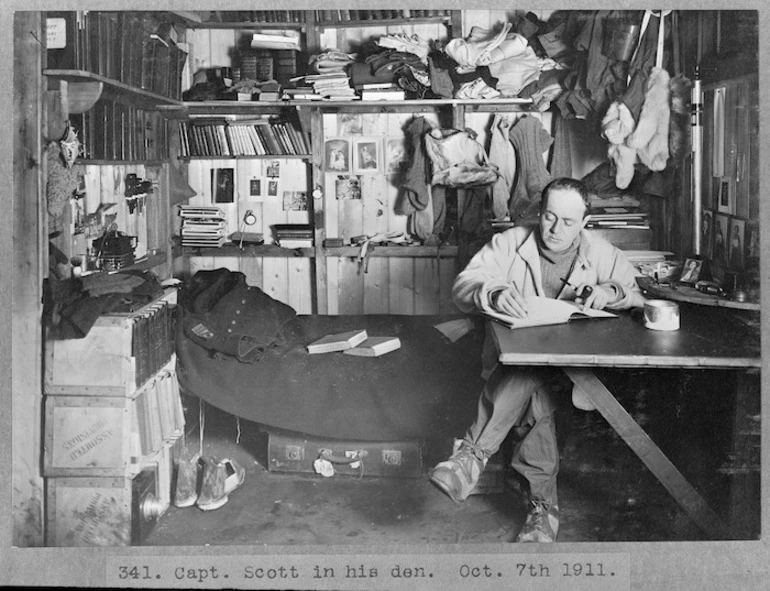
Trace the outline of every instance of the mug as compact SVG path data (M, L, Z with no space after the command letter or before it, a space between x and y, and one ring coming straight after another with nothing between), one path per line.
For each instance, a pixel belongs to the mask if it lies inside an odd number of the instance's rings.
M680 329L680 313L678 303L667 300L649 300L644 303L644 324L648 329L663 331L674 331Z

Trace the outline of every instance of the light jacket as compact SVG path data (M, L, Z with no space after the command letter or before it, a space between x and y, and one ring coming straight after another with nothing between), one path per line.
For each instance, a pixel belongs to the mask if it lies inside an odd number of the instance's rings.
M453 285L452 294L455 305L465 313L491 311L489 294L513 284L525 298L531 296L546 296L543 289L539 253L536 236L538 228L519 226L497 234L473 257L466 267L456 278ZM607 308L619 310L643 305L644 299L635 279L636 271L621 250L602 238L583 230L575 264L567 280L572 286L565 285L556 298L573 300L576 295L574 286L583 284L609 286L615 289L616 297L608 303ZM484 378L488 377L495 365L494 346L488 334L483 354Z

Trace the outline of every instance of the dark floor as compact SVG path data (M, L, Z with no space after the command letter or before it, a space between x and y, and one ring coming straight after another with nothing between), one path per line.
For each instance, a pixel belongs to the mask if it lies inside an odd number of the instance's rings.
M171 506L146 541L146 545L316 545L501 543L511 541L523 523L526 499L514 474L507 474L503 493L472 496L462 504L453 503L427 481L427 472L438 458L427 451L422 478L391 478L340 476L326 478L312 474L288 474L267 471L265 437L259 426L205 406L204 455L234 459L247 469L245 482L220 509L211 512ZM717 513L726 520L734 519L737 507L729 507L738 486L742 500L739 539L756 539L759 534L759 491L758 458L736 465L733 432L733 400L729 375L678 372L650 378L648 374L616 371L603 376L612 391ZM558 414L562 456L559 484L561 519L560 541L676 541L708 539L597 412L583 412L566 405ZM753 438L749 447L758 445L757 430L749 414L741 436ZM198 402L188 402L189 416L197 421ZM187 444L197 451L193 428Z

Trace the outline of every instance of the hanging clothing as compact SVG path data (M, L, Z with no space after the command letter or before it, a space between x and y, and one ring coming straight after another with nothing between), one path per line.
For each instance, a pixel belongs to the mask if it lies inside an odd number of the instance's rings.
M492 188L492 203L494 219L499 220L505 219L509 213L508 204L516 173L516 154L510 139L510 129L514 121L506 114L496 113L493 120L489 152L489 159L491 163L497 166L500 175Z
M517 154L519 167L518 178L510 203L509 209L511 220L536 214L538 209L542 190L552 178L545 165L543 155L550 147L553 141L538 118L531 116L524 116L510 129L509 136Z

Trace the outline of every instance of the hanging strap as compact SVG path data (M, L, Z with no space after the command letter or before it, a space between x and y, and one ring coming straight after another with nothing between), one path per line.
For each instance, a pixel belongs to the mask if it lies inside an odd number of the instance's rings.
M655 66L660 69L663 64L663 58L665 34L665 17L671 13L670 9L666 10L661 10L659 17L659 27L656 58Z

